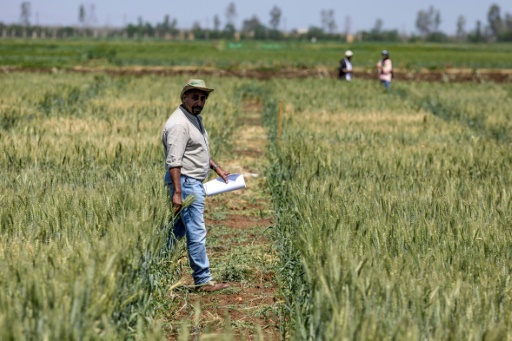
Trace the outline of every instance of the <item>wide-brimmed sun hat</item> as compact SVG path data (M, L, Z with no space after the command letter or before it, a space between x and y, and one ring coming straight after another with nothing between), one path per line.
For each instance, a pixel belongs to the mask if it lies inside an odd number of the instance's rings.
M205 81L200 79L191 79L187 81L182 90L180 95L180 99L183 100L183 95L188 91L194 89L200 90L205 92L209 94L215 90L212 88L207 87Z
M345 52L345 56L348 57L352 57L353 56L353 52L350 50L348 50Z

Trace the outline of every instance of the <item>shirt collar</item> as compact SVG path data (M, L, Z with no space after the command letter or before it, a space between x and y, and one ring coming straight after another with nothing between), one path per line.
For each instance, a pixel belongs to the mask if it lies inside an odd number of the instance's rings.
M192 124L197 127L201 132L202 130L199 125L198 121L200 121L202 125L202 115L201 117L200 114L196 115L194 115L188 112L183 106L184 105L180 105L180 109Z

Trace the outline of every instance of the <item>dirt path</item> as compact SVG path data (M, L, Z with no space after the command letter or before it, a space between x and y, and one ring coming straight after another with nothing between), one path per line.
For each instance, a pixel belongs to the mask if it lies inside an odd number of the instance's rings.
M5 73L16 72L55 73L61 72L74 73L105 73L118 76L123 75L163 75L167 76L186 75L199 73L210 76L229 76L254 79L287 78L309 78L313 77L330 78L338 77L336 67L329 68L320 66L311 68L283 68L274 70L240 69L223 70L213 67L185 66L175 66L171 67L155 66L100 67L96 66L77 66L69 69L43 68L1 67L0 71ZM394 73L395 80L408 81L453 82L490 82L503 83L512 81L512 69L483 69L453 68L449 67L432 70L426 69L410 70L395 68ZM376 80L377 76L375 69L354 68L354 78Z
M274 269L277 259L271 247L269 228L272 224L272 213L268 196L265 190L263 174L267 162L264 156L266 140L266 133L262 126L261 108L258 102L246 103L246 111L238 124L237 135L234 140L239 142L233 153L233 159L222 162L223 168L231 172L242 172L246 181L247 189L207 198L205 215L208 229L207 248L214 280L229 282L232 287L222 292L210 294L197 293L185 285L174 289L170 294L176 309L166 317L173 327L169 334L171 340L177 339L178 335L187 339L187 334L195 339L216 340L231 336L235 340L248 339L280 340L280 335L277 308L277 285L274 277ZM189 268L184 259L182 283L192 284Z

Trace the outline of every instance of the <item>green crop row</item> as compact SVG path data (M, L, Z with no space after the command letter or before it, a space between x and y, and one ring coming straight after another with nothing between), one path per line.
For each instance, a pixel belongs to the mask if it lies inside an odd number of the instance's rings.
M138 41L116 40L40 40L2 39L0 46L0 66L12 66L34 68L69 68L79 65L102 66L201 66L214 67L226 70L251 69L272 71L289 68L307 69L321 67L335 70L346 49L354 50L353 64L356 68L373 69L380 56L381 49L389 49L396 68L404 70L414 70L424 68L436 70L451 67L476 69L487 68L509 69L512 44L442 44L358 43L350 44L330 42L282 42L273 44L271 50L268 44L258 42L244 41L236 44L237 48L231 48L232 44L222 40L196 42L145 40Z
M375 82L356 80L348 84L329 79L251 81L229 78L212 78L207 81L215 87L204 118L212 140L213 154L225 157L235 142L230 140L237 118L243 114L242 99L261 98L271 143L269 148L270 168L266 174L276 216L275 246L280 255L279 282L283 302L282 336L294 339L506 339L511 337L512 285L511 267L512 219L511 85L507 84L442 84L420 83L394 84L388 94ZM158 317L177 303L167 299L168 289L177 278L176 259L186 253L183 246L170 252L165 247L167 228L172 219L162 181L164 172L160 132L164 122L179 103L178 94L186 78L56 74L46 75L1 73L0 112L0 166L3 170L0 182L0 339L162 339L164 332ZM283 104L284 117L280 134L278 116L280 100Z
M268 176L276 218L276 246L281 255L280 285L289 319L285 332L291 339L326 340L342 339L385 340L507 339L512 337L512 270L510 261L512 238L512 121L510 85L470 84L447 85L422 83L396 84L389 94L372 82L358 81L348 84L327 80L279 81L272 82L274 98L267 96L266 117L274 142ZM282 136L278 136L277 100L283 100L285 111Z

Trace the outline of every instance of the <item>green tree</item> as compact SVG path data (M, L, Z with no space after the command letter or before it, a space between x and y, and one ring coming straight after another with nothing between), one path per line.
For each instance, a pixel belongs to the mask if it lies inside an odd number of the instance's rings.
M82 3L79 7L79 12L78 19L79 23L83 26L85 26L86 18L86 12L85 8L83 4Z
M466 34L465 30L466 20L464 16L460 15L457 20L456 27L457 27L456 32L456 34L459 39L463 39Z
M215 15L213 21L213 23L214 31L217 32L219 31L221 26L221 22L219 16L217 15Z
M379 18L377 18L375 23L374 25L374 29L373 27L372 32L377 33L377 34L381 32L383 27L383 20Z
M498 37L502 31L503 27L503 22L500 13L500 8L497 4L493 4L489 9L487 16L488 21L490 30L493 37Z
M506 13L505 15L504 26L507 31L508 31L512 30L512 14L510 13Z
M441 15L439 11L435 10L433 6L430 6L428 10L420 10L417 14L416 23L416 27L423 36L427 36L432 33L438 32L441 21Z
M177 28L176 30L177 23L177 19L175 19L175 18L171 20L170 15L166 14L164 17L163 21L161 23L157 23L155 30L160 35L171 34L173 35L177 33Z
M236 5L232 2L230 3L229 3L225 13L227 24L226 26L229 25L233 26L234 29L235 24L234 22L237 16L237 14Z
M501 41L512 42L512 14L508 13L506 13L504 17L502 33L498 36L498 40Z
M334 10L332 9L328 9L330 10L322 10L321 13L321 21L323 30L332 33L336 30L337 26L334 15Z
M320 27L312 26L308 29L308 32L306 36L308 37L308 39L314 38L318 38L324 36L325 34L324 30Z
M261 24L260 20L254 15L251 19L245 20L243 22L242 28L241 32L255 39L266 39L268 30L265 26Z
M472 42L483 42L484 40L484 38L482 32L482 25L480 21L479 20L476 22L476 26L475 29L472 34L469 34L468 36L468 40Z
M282 13L281 9L276 6L274 6L271 11L270 14L270 19L269 23L271 28L275 30L278 28L281 19Z
M197 39L207 39L207 31L201 27L200 22L196 21L195 21L192 26L192 28L191 30L194 35L194 38Z
M31 8L31 3L27 1L25 1L21 3L21 5L20 22L22 26L30 26Z
M223 36L228 39L230 39L234 38L234 37L236 30L234 25L229 23L227 23L224 28L223 32Z

